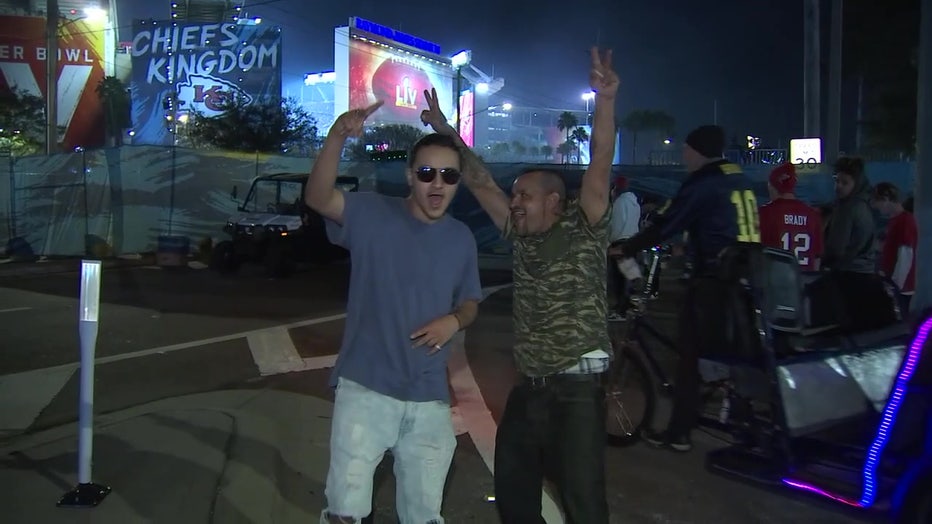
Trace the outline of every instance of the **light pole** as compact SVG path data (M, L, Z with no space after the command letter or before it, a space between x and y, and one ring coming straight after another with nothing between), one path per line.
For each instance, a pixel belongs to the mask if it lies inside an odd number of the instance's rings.
M591 90L587 92L582 94L582 98L586 103L586 110L587 118L586 125L589 126L591 117L590 108L590 103L594 100L595 92Z
M47 87L46 92L47 154L51 155L57 152L58 135L57 124L57 116L58 48L58 37L59 5L58 0L47 0L46 36L46 79Z
M828 77L827 118L825 129L825 139L823 151L823 162L834 162L838 157L840 151L842 78L843 8L843 0L832 0L831 7L830 44L829 73Z
M804 49L803 70L804 94L803 100L804 110L804 134L806 138L821 138L820 118L821 114L821 89L820 84L821 72L820 21L820 0L803 0L804 8L804 38L803 45Z
M917 137L917 151L915 201L915 215L919 228L919 234L916 259L918 262L916 276L916 291L910 309L919 314L932 305L932 278L928 277L932 269L932 263L928 262L932 251L932 231L923 226L930 223L932 216L932 121L932 55L932 0L920 0L920 34L918 80Z
M470 64L471 58L471 50L463 50L451 57L451 63L454 68L456 68L456 87L454 95L454 102L456 114L456 128L458 133L460 132L461 112L460 103L462 76L462 68Z

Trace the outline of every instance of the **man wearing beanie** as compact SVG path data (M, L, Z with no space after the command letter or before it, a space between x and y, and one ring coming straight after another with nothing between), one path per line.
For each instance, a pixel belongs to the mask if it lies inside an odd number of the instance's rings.
M796 167L788 162L774 169L769 176L768 189L772 200L759 209L760 220L761 241L763 245L793 252L803 271L817 271L823 246L821 214L818 210L797 199L795 195L795 188L797 181Z
M651 445L685 452L691 449L690 432L697 422L700 406L698 359L700 354L718 345L715 339L721 337L724 308L720 281L715 277L721 251L739 242L760 242L760 235L757 204L750 181L743 175L739 167L723 159L725 136L722 127L707 125L693 130L686 138L683 150L683 163L689 174L666 211L657 222L626 242L621 243L616 253L623 257L630 257L681 232L688 232L687 249L693 256L694 269L687 283L687 291L680 314L677 345L680 356L676 371L672 414L667 429L658 433L650 432L643 437Z

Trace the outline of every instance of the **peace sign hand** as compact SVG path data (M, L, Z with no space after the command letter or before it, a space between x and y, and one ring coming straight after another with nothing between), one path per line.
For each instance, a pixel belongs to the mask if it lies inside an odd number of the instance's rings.
M598 47L592 47L590 51L591 65L589 77L590 88L597 93L597 96L605 98L614 98L620 83L619 78L612 68L611 64L612 58L612 51L609 49L600 55Z
M351 110L339 116L333 125L330 132L335 133L343 137L357 137L362 136L365 121L370 116L385 103L381 100L365 108Z
M438 133L445 129L449 125L446 117L440 108L437 93L435 88L431 88L431 91L425 90L424 95L428 105L428 109L422 111L420 117L422 122L425 126L429 125Z

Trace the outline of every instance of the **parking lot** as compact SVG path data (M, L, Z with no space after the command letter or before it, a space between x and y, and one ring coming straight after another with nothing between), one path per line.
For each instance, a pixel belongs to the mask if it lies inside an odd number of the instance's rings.
M225 390L275 390L331 401L327 380L342 336L348 265L317 267L287 279L272 280L255 270L224 278L207 270L169 270L145 266L104 271L96 372L96 406L98 413L112 413L162 399ZM59 273L27 277L3 277L0 281L0 327L5 335L0 360L2 430L7 444L75 420L78 388L77 274ZM853 517L800 494L778 494L706 472L703 453L723 444L716 435L696 433L694 452L682 455L652 450L641 444L625 449L609 449L606 461L612 522L704 523L709 522L851 522ZM460 443L449 483L445 512L450 522L488 521L494 518L489 462L493 451L490 439L515 375L511 357L511 297L507 272L484 273L483 284L492 294L482 303L479 321L466 332L462 353L451 364L452 387L463 412L455 414ZM655 309L665 329L673 329L672 312L677 300L677 276L668 271L664 294ZM376 501L376 521L392 522L393 495L389 469L383 469ZM320 502L320 492L306 499L309 508Z

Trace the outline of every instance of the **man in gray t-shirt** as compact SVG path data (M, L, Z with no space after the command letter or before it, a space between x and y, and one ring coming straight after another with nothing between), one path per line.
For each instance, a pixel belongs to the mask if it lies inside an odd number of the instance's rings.
M381 106L381 102L365 109L351 111L337 118L309 175L305 197L306 203L326 219L329 240L351 251L352 268L344 338L330 384L336 388L330 447L331 457L326 486L327 507L321 515L321 523L356 523L371 512L373 473L387 449L392 451L395 463L397 513L402 522L444 522L440 514L442 493L456 444L449 407L449 393L446 370L451 337L474 321L481 296L475 239L466 225L445 213L459 185L461 157L454 141L442 135L427 135L411 149L406 176L412 192L406 199L371 193L344 193L334 187L341 153L347 137L360 135L365 119Z

